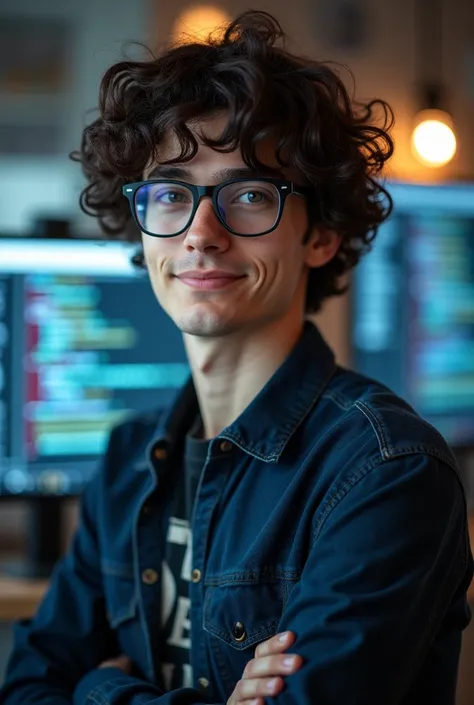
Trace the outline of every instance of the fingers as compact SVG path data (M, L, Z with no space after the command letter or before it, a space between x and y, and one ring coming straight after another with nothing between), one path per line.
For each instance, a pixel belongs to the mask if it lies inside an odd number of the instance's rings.
M125 671L128 671L131 667L132 663L129 657L125 655L122 655L117 658L117 661L118 667Z
M295 642L296 637L293 632L286 632L276 635L258 645L255 651L255 656L246 666L242 675L242 679L237 683L231 696L226 705L264 705L264 698L278 695L284 688L284 677L296 672L303 665L303 658L296 654L289 654L284 652Z
M284 632L274 636L258 645L255 651L255 657L258 658L274 654L282 653L294 643L295 639L295 634L292 632Z
M287 676L297 671L302 666L303 662L302 657L296 654L285 654L281 655L274 655L263 657L253 659L247 663L242 676L243 679L256 679L269 678L277 676Z
M284 682L282 678L278 677L268 679L241 679L236 685L233 694L235 704L246 701L253 700L257 698L262 698L276 696L283 690ZM250 705L247 701L246 705Z
M118 656L107 660L102 662L97 668L117 668L121 670L126 673L130 674L132 669L132 663L128 656L122 654Z

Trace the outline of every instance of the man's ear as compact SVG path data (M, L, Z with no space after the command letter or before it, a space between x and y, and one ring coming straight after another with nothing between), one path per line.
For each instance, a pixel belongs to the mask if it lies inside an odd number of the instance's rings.
M315 228L312 233L308 241L305 245L306 251L305 264L310 268L316 268L321 267L328 263L336 254L342 242L342 237L334 231L330 230L323 230L319 228Z

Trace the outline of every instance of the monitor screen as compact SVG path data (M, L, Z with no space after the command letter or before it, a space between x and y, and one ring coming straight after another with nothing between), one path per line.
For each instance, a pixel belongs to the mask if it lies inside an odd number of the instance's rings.
M181 333L157 303L146 274L135 268L130 261L133 249L124 243L41 240L3 237L0 241L0 495L77 495L98 466L97 459L104 451L111 428L130 414L153 409L169 402L189 375Z
M454 447L464 447L474 444L474 184L431 186L392 184L387 187L394 199L394 214L380 229L371 251L361 262L355 272L353 285L352 342L354 368L384 383L408 401L422 416L436 427Z

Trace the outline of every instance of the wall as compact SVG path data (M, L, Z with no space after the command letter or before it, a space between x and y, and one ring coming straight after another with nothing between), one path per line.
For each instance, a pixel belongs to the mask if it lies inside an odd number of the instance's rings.
M121 0L82 0L78 2L64 2L60 0L16 0L16 3L0 3L0 23L6 18L62 19L71 26L72 41L69 48L70 88L61 110L64 126L60 153L52 157L6 157L0 154L0 232L22 233L29 229L31 221L37 210L76 219L78 229L89 230L96 228L95 220L81 216L78 207L78 197L83 182L79 166L69 161L68 154L79 146L83 126L91 120L98 101L98 87L101 76L112 63L122 58L130 43L147 39L148 16L149 8L147 0L135 0L128 2ZM0 93L0 102L8 100Z

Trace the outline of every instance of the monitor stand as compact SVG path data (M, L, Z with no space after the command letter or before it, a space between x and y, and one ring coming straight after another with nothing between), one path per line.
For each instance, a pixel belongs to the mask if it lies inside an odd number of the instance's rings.
M39 578L49 578L55 565L62 553L62 501L60 497L40 497L26 499L25 501L28 505L27 519L26 556L18 561L2 563L2 571L5 575L30 579Z

